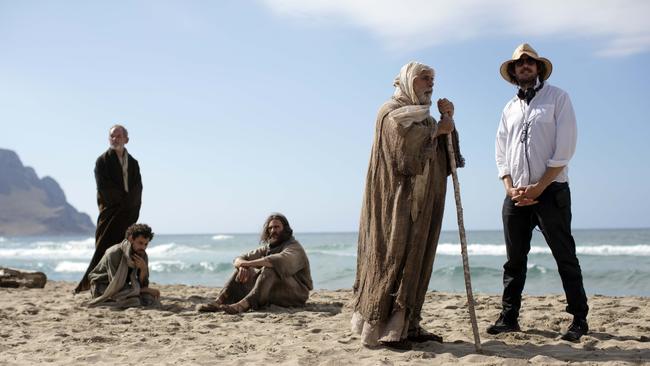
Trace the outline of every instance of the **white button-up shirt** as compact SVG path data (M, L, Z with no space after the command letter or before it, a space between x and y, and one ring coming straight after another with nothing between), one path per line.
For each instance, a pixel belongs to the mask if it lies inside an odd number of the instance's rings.
M568 94L561 89L545 83L528 105L516 96L507 103L503 111L496 137L496 162L500 179L509 174L512 178L514 187L518 187L533 184L538 182L548 167L566 167L555 177L554 182L568 182L568 164L575 151L577 136L577 127L575 114Z
M116 153L117 156L122 168L122 172L123 178L124 188L126 192L129 192L128 177L128 157L129 157L128 153L126 149L123 150L123 155Z

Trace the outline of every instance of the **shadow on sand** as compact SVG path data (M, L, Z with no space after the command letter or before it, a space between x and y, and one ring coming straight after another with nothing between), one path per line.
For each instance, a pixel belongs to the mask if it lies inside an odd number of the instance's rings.
M508 344L499 340L490 340L482 343L482 355L529 360L531 354L548 357L565 362L603 362L614 361L636 363L647 362L650 358L650 350L644 342L632 337L619 337L611 336L605 339L635 340L639 342L639 348L629 349L622 349L618 347L597 348L597 341L584 340L580 349L568 342L559 344L537 345L529 343L521 345ZM473 343L462 341L457 341L450 343L441 343L430 342L414 345L414 350L436 354L450 353L459 358L472 355L479 355L476 351ZM604 333L597 333L588 335L598 339ZM559 337L559 333L555 333L551 338L555 339ZM545 334L554 332L540 332Z
M343 302L329 301L309 301L302 307L288 308L272 305L259 310L255 310L252 312L285 313L292 314L306 311L309 312L323 313L332 316L341 313L344 306ZM161 296L161 306L156 309L173 313L195 312L198 305L202 304L206 304L214 301L214 297L207 297L194 295L185 298L168 296Z

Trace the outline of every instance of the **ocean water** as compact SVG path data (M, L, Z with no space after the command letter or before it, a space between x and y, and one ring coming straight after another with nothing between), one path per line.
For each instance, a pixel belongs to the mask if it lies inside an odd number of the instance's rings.
M650 296L650 229L606 229L600 230L573 230L587 294ZM151 279L154 283L200 285L220 287L233 270L232 261L236 256L256 247L259 239L258 234L211 234L207 235L156 235L147 251L150 259ZM94 251L94 237L0 237L0 266L42 271L52 280L79 281ZM296 233L296 237L304 246L311 262L312 274L317 289L332 289L349 288L353 285L356 268L357 233ZM478 293L498 294L502 289L502 266L505 260L505 247L501 231L467 231L467 237L473 289ZM441 233L429 289L440 291L465 292L458 232L450 231ZM533 238L528 264L528 273L525 292L531 294L563 293L555 262L542 236L537 231Z

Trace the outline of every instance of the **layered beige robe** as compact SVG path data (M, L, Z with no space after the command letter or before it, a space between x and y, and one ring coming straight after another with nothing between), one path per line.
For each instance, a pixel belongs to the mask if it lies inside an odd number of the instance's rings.
M94 269L89 273L88 277L93 298L88 305L91 306L96 306L101 304L122 307L127 307L145 305L151 305L149 296L141 297L146 294L140 292L141 287L148 287L148 277L141 277L131 257L132 253L132 244L126 239L121 243L117 244L109 248ZM145 252L143 259L148 266L148 257Z
M265 245L242 255L238 258L245 260L267 259L274 267L265 267L256 270L247 283L240 283L235 281L237 270L226 283L219 297L227 304L235 303L245 298L254 309L272 304L289 307L303 306L309 297L309 293L313 288L309 262L306 253L298 241L292 237L288 240L275 246Z
M355 310L353 318L353 330L362 334L362 342L372 346L380 340L397 341L406 337L408 330L417 328L421 319L421 310L430 278L443 216L448 170L446 135L433 139L438 124L430 115L428 105L415 105L406 98L394 97L380 108L377 118L375 136L368 170L359 230L357 272L354 286L355 296Z

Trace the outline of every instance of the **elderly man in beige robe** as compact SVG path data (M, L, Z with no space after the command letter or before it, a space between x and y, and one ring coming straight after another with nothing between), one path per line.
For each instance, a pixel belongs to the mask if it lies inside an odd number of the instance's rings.
M266 244L256 249L237 257L234 261L235 271L222 290L215 301L198 307L198 312L210 312L223 311L230 314L235 314L247 311L252 308L258 309L271 304L287 307L295 307L304 306L313 287L308 258L302 246L293 236L293 231L284 215L275 213L268 217L263 227L260 242Z
M439 124L430 114L434 72L432 68L417 62L411 62L403 66L394 82L395 93L379 110L363 200L358 243L357 273L354 288L355 293L352 330L360 335L365 346L383 346L401 349L411 349L411 342L442 341L441 337L425 331L420 327L421 311L430 278L443 216L447 178L449 171L445 136L451 132L456 146L458 141L453 122L454 105L445 98L438 101L441 118ZM458 154L458 166L465 166L462 157Z

